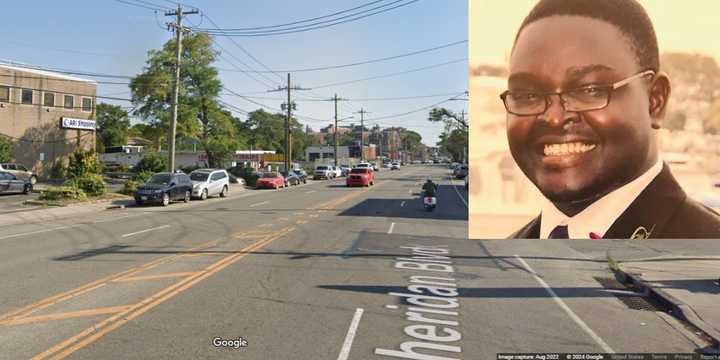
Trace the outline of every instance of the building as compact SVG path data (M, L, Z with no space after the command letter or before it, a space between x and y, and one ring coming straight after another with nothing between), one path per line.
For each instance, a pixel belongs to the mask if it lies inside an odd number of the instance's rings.
M327 163L329 164L334 162L335 149L334 146L308 146L305 151L305 158L307 162ZM350 147L346 146L338 146L338 160L342 163L347 163L350 157Z
M95 148L95 121L85 121L94 119L95 113L96 82L53 72L10 65L0 64L0 134L12 140L12 160L30 168L42 178L46 178L55 161L66 157L77 148L90 150Z

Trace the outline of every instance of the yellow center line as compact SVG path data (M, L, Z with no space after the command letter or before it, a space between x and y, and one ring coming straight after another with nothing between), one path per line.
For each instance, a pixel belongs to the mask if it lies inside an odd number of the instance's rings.
M19 319L13 319L0 322L0 326L7 326L27 324L31 323L67 319L72 318L92 316L117 313L128 310L132 305L123 305L125 306L120 306L100 308L70 312L52 314L28 317L24 317Z
M177 277L182 277L194 275L197 273L195 272L176 272L174 273L169 273L153 275L149 275L132 277L126 277L119 279L113 280L113 282L126 282L139 281L159 279Z

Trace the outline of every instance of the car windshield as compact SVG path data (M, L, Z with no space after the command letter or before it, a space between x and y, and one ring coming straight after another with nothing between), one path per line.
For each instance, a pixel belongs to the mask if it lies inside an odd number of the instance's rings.
M194 172L190 174L190 179L194 181L207 181L208 177L209 177L209 173L201 172Z
M319 166L315 169L318 170L326 170L329 168L325 166Z
M273 172L266 172L268 173L264 173L262 177L265 178L274 178L278 176L277 173Z
M354 168L356 169L352 169L351 172L353 174L359 174L368 173L368 169L362 168Z
M171 178L171 174L155 174L146 182L149 184L162 185L166 185L170 182Z

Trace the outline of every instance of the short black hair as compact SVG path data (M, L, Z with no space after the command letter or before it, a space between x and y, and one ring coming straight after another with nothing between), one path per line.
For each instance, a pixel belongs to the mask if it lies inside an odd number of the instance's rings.
M524 28L535 21L554 16L581 16L601 20L616 26L628 39L642 70L651 69L659 72L659 50L655 31L652 23L644 8L635 0L540 0L523 21L516 35L515 43Z

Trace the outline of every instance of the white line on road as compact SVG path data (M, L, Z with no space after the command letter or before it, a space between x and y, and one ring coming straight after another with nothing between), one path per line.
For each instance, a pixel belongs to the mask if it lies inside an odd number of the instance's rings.
M468 203L467 202L454 185L454 181L452 177L448 178L450 179L451 184L459 197L464 204L466 208L468 207Z
M81 226L79 223L78 225L64 226L53 228L35 231L23 233L8 235L0 237L0 240L5 239L23 236L26 235L30 235L48 232L65 229Z
M309 190L311 191L307 191L304 193L308 194L316 192L316 190Z
M390 227L387 233L390 234L392 234L395 224L394 222L392 223L391 223Z
M120 237L127 237L143 233L151 231L170 227L170 225L164 225L160 226L152 228L139 231L131 233L124 234Z
M404 207L405 203L405 201L402 201L400 205L402 207Z
M262 202L250 205L249 207L254 207L265 204L269 203L269 201L264 201Z
M552 296L555 301L588 335L607 353L614 353L614 350L599 336L581 319L561 300L553 290L520 256L514 255L544 288Z
M337 359L340 360L347 360L358 326L364 310L361 308L357 308L355 314L353 318L341 350Z

